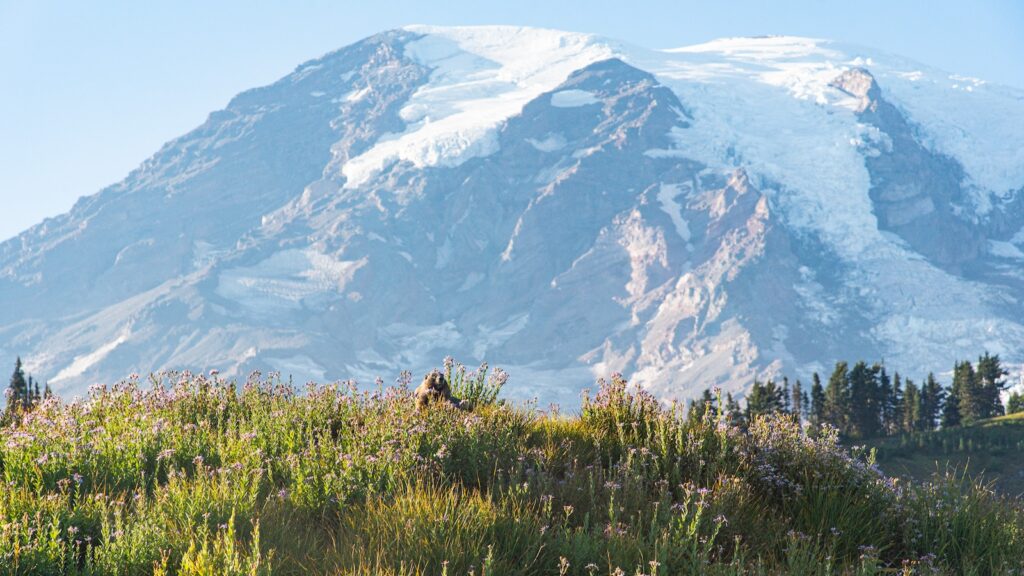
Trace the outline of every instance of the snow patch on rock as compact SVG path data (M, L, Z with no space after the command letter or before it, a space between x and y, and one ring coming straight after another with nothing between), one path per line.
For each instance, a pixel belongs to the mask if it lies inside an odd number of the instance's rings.
M115 339L99 347L94 351L75 357L71 364L60 371L51 381L54 384L59 384L64 381L81 376L89 369L102 361L119 346L129 340L131 336L131 330L126 326Z
M366 258L355 261L340 261L311 249L292 249L279 252L253 266L228 269L221 273L216 291L219 296L236 302L253 312L270 312L275 310L300 308L302 300L317 295L339 297L356 271L367 263Z
M675 184L662 184L656 197L660 203L662 211L669 215L672 222L677 233L685 242L689 242L691 238L691 232L687 223L682 214L682 205L676 201L676 197L682 193L682 186ZM686 187L693 186L687 182Z
M1013 243L1010 242L989 240L989 253L997 257L1020 260L1024 260L1024 252Z
M568 144L564 136L558 133L549 133L542 139L527 138L526 141L537 150L543 152L552 152L557 151L563 148Z
M598 103L599 99L591 92L575 89L558 91L551 95L550 102L552 106L560 108L570 108L583 106Z

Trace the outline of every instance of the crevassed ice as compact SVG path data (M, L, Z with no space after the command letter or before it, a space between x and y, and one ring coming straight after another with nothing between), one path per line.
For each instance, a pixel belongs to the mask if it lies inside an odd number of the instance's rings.
M407 29L424 36L406 45L406 53L433 70L429 82L414 94L401 113L409 125L404 133L382 137L373 148L342 166L348 187L356 187L398 160L418 166L455 166L471 158L497 152L496 129L532 99L554 89L574 71L600 60L616 57L653 74L678 95L693 117L689 127L672 130L678 153L724 170L742 165L762 187L784 186L770 195L791 226L815 230L847 259L877 258L893 252L893 244L878 232L868 192L870 181L864 162L864 127L856 120L849 97L828 84L854 65L868 68L881 84L885 97L903 110L918 126L927 146L958 159L967 172L975 206L981 211L1009 191L1024 187L1024 129L1024 95L1012 89L950 76L892 56L816 39L792 37L734 38L669 50L648 50L589 35L518 27L475 27L443 28L416 26ZM552 94L553 105L583 105L593 96L575 89ZM530 142L545 152L556 147L556 141Z
M879 234L869 195L870 179L862 156L853 142L861 132L856 118L850 110L839 105L844 97L828 84L842 73L843 54L805 38L779 37L730 39L673 50L633 52L627 61L650 72L678 95L692 117L689 128L675 127L671 133L680 154L725 171L741 166L751 174L757 186L769 193L791 226L816 231L844 257L858 260L887 241ZM651 151L652 155L665 155L668 151ZM775 185L785 186L784 190L771 191Z
M418 167L435 165L456 166L473 157L489 155L498 149L496 131L505 120L521 111L529 101L559 85L574 71L615 54L610 44L590 35L549 30L501 26L443 28L413 26L406 29L425 36L406 44L405 54L433 69L428 83L416 91L400 114L409 125L403 133L382 138L371 149L347 162L342 169L348 188L357 187L385 168L397 162L406 161Z
M1006 193L1024 187L1024 114L1024 92L947 75L899 57L817 39L790 37L724 39L672 50L632 52L626 61L650 72L679 95L694 117L691 128L673 130L677 148L684 155L724 169L742 166L765 184L785 186L772 197L791 225L819 232L844 258L855 259L884 257L896 248L878 231L868 193L870 182L863 156L875 148L860 146L866 132L853 113L848 97L829 84L844 71L853 67L865 67L877 78L885 98L901 109L918 127L927 147L957 159L965 168L974 205L981 213ZM970 82L971 92L962 88Z
M681 84L672 87L677 91L706 100L719 84L752 80L784 89L795 99L839 107L848 107L847 98L828 84L843 71L852 67L865 67L877 78L885 98L897 106L917 126L926 146L937 152L954 157L962 164L968 177L975 207L984 213L992 202L1024 186L1024 113L1024 91L946 73L897 56L855 46L814 39L789 37L723 39L699 45L664 51L667 62L645 55L652 67L661 67L659 78L687 79L700 85L689 91ZM729 103L738 98L761 118L771 121L770 110L743 95L722 94L726 99L720 103L729 114L738 110ZM803 132L795 124L790 132L778 133L775 140L792 144L789 134ZM750 128L732 118L725 119L731 127ZM785 164L772 163L779 169L790 172Z
M874 58L874 65L868 67L877 78L886 98L896 103L912 122L916 124L925 144L933 150L955 158L962 164L973 188L973 200L980 213L987 212L992 201L998 201L1010 192L1024 188L1024 91L1013 88L961 77L923 66L896 56Z

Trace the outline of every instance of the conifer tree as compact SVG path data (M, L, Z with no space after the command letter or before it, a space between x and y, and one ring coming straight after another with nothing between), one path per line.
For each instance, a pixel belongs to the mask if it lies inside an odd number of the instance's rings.
M882 411L881 390L880 380L884 369L877 364L869 368L865 362L861 361L855 364L848 374L849 389L848 396L848 404L849 424L845 435L858 438L868 438L878 436L881 427L880 415Z
M902 431L908 433L920 430L923 423L922 410L922 398L916 385L912 380L907 379L905 385L903 394Z
M1008 384L1004 377L1009 374L1002 366L998 355L991 355L987 351L978 360L976 372L978 383L979 418L988 418L1004 414L1004 409L1001 399L1001 394L1006 388Z
M718 413L718 404L716 399L710 390L706 388L703 392L700 401L699 407L701 416L708 412L713 417L717 417Z
M955 388L951 388L947 395L943 406L941 420L941 425L943 429L956 427L961 424L960 401L960 396L958 392Z
M710 390L705 387L699 400L691 400L689 407L688 419L693 420L701 420L708 412L713 417L717 417L717 404Z
M7 407L8 411L27 407L29 395L29 389L25 376L21 359L17 357L14 371L11 377L9 387L10 390Z
M889 405L890 413L890 421L888 425L887 434L896 434L904 430L904 393L902 387L901 378L898 372L894 373Z
M813 426L819 426L826 422L826 396L819 376L816 372L812 374L812 383L810 392L809 419Z
M743 414L739 404L734 398L730 392L726 394L725 409L727 417L732 424L742 427L744 424Z
M802 385L799 379L797 379L791 391L791 404L792 408L791 412L794 416L797 422L800 422L805 415L804 413L805 409L804 399L805 395L802 389Z
M1014 414L1024 412L1024 394L1013 392L1009 398L1006 410L1007 414Z
M929 373L920 390L921 418L919 430L933 430L936 424L943 412L943 402L946 396L945 391L934 375L934 373Z
M747 397L747 404L745 417L748 422L752 422L755 416L779 412L783 412L785 398L782 388L778 386L771 379L765 383L755 380Z
M848 434L850 430L849 425L850 418L849 401L850 396L849 392L850 382L847 362L841 361L836 364L824 393L823 421L828 423L837 428L842 434Z
M978 375L970 361L955 362L951 395L955 395L958 399L958 407L961 425L969 425L984 417L986 400L983 396Z
M895 419L892 381L885 369L884 365L876 365L878 369L876 381L877 385L877 398L878 402L876 419L877 421L877 434L882 435L889 434L892 427L892 424Z

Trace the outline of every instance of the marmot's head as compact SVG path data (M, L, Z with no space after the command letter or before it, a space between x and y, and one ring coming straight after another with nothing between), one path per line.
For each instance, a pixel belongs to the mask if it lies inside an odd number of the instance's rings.
M417 388L415 392L416 402L418 407L422 408L433 402L438 401L450 402L452 399L449 385L445 377L441 372L435 370L425 376L423 381Z
M431 390L444 393L449 391L449 385L445 377L441 372L434 370L425 377L424 382Z

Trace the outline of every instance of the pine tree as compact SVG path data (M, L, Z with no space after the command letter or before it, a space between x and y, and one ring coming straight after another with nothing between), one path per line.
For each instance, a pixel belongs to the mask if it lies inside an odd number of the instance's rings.
M819 376L816 371L812 376L812 382L810 394L809 419L813 426L819 426L826 422L826 396Z
M892 424L895 419L894 407L893 390L892 383L885 369L884 365L876 365L877 400L878 402L876 418L876 435L883 435L891 433Z
M9 386L8 411L27 407L29 399L29 389L25 376L21 359L17 357L14 371L11 377Z
M731 423L737 426L743 427L745 424L742 411L738 402L734 398L730 392L726 394L725 409L727 417Z
M699 420L704 418L706 414L710 414L713 418L717 416L717 404L710 390L706 388L703 390L701 399L690 401L688 417L691 420Z
M955 388L951 388L946 397L945 402L943 406L941 420L941 425L943 429L956 427L961 424L960 401L960 396Z
M779 412L783 412L785 398L782 388L778 387L772 380L762 383L756 379L747 397L746 418L747 422L752 422L755 416Z
M977 373L969 360L955 363L951 395L955 395L958 399L958 406L961 424L969 425L984 417L986 401L983 396Z
M987 351L978 360L977 367L979 418L988 418L1001 415L1005 412L1001 399L1001 393L1007 388L1008 384L1004 377L1009 374L1002 366L998 355L990 355Z
M848 399L849 427L846 433L849 437L868 438L878 436L881 427L880 414L882 413L881 388L880 382L883 368L877 364L869 368L865 362L861 361L855 364L848 374L849 388Z
M912 380L907 379L904 387L903 398L902 424L901 428L903 432L909 433L920 430L923 424L922 397L917 387Z
M824 393L823 421L828 423L837 428L843 434L849 435L850 410L849 401L850 381L847 362L839 361L836 365Z
M805 394L802 389L802 385L799 379L797 379L791 391L791 404L792 408L791 412L794 416L796 421L800 422L804 416L805 406L804 402Z
M709 389L704 389L700 401L699 407L701 415L708 414L713 418L718 417L718 404L716 398Z
M1024 394L1016 392L1012 392L1009 398L1006 410L1007 414L1014 414L1024 412Z
M904 400L905 396L902 388L900 375L897 371L894 375L889 406L890 406L891 420L887 432L889 434L896 434L904 430L904 423L903 419L904 411Z
M919 430L933 430L936 424L943 412L943 402L946 396L945 391L935 377L933 373L929 373L925 381L920 390L921 417Z

